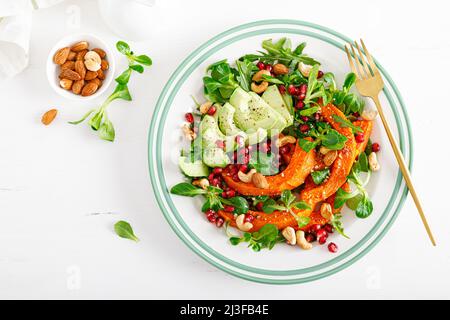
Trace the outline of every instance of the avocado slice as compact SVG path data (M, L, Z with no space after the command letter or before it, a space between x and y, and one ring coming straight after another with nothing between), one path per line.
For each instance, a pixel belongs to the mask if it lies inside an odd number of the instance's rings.
M263 93L262 98L265 102L271 106L272 108L283 116L287 123L287 127L293 124L293 116L291 110L287 104L283 97L279 91L277 85L272 85Z
M220 148L214 147L208 147L210 148L205 148L203 151L203 155L202 159L203 163L210 167L218 167L223 168L227 166L230 162L230 160L224 150Z
M179 159L179 166L183 173L188 176L191 177L203 177L208 176L209 172L208 167L201 160L197 160L193 162L188 161L188 157L181 156Z
M281 131L286 127L287 123L285 119L276 111L272 108L258 95L252 92L248 93L238 87L230 98L230 103L235 109L234 120L236 125L244 131L247 132L255 132L260 128L267 130L269 134L272 131Z

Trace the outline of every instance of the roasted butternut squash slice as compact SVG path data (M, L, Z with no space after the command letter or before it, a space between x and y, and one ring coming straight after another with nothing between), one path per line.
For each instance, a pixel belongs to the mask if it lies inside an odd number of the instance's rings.
M329 198L335 194L339 188L345 184L356 157L356 144L352 130L349 128L343 128L340 124L335 122L332 116L336 115L346 120L345 115L337 108L332 105L322 106L322 115L327 122L337 131L348 138L343 149L339 151L338 156L331 168L330 176L326 182L319 186L313 185L307 185L300 195L301 200L305 201L313 209L319 203ZM271 214L249 211L254 217L252 232L256 231L266 224L274 224L281 230L288 226L297 227L296 219L288 212L275 212ZM311 216L313 210L295 210L295 213L300 216ZM230 220L233 226L234 216L225 212L218 212L225 220ZM321 221L317 215L312 215L313 221ZM277 194L282 193L284 185L277 190ZM258 195L258 193L241 193L247 195ZM312 153L313 159L315 155Z
M246 183L233 180L228 169L224 170L222 175L224 180L228 186L243 195L250 196L271 195L269 196L280 195L285 190L291 190L303 184L306 178L311 172L315 163L315 151L313 150L308 153L306 153L297 143L288 166L284 171L277 175L266 177L269 187L268 189L262 189L255 186L251 183Z
M373 121L362 120L358 120L358 121L353 122L354 125L359 127L363 130L364 140L363 142L357 144L357 155L358 155L365 151L366 148L370 138L373 128Z

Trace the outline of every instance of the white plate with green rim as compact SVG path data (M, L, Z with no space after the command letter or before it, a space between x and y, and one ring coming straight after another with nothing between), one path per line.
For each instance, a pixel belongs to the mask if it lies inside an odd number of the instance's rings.
M285 245L278 245L271 251L254 252L244 244L234 247L229 243L224 231L207 222L201 210L201 199L194 199L171 195L168 190L174 185L184 180L176 162L182 147L181 125L185 114L193 105L191 95L203 100L202 78L208 65L225 58L233 61L243 55L260 50L262 40L289 37L293 43L307 42L305 53L321 62L323 70L333 72L340 85L349 69L344 46L350 39L328 28L306 22L291 20L265 20L239 26L218 35L201 46L187 57L176 70L163 90L156 106L149 131L149 162L150 176L157 201L169 224L183 242L202 258L220 269L243 279L270 284L293 284L317 280L335 273L351 265L366 254L381 240L395 220L407 196L407 190L380 121L376 121L372 138L381 144L383 150L378 154L382 170L374 174L367 189L374 204L374 213L366 220L357 219L347 208L343 211L346 233L352 238L348 241L335 233L328 239L338 244L340 251L336 254L329 253L326 247L317 245L313 250L304 251ZM380 99L408 165L412 166L412 140L408 118L402 99L395 84L382 66L378 65L387 85Z

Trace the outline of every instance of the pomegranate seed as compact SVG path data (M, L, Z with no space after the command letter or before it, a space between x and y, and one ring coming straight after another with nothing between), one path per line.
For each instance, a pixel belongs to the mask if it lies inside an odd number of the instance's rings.
M185 120L189 123L193 123L194 121L194 117L192 113L186 113L185 116Z
M314 115L314 119L317 121L321 120L320 119L320 113L315 113Z
M244 164L240 166L239 171L244 172L242 173L246 173L248 170L248 166L245 164Z
M211 184L216 187L218 187L220 183L220 179L216 178L213 179Z
M239 176L236 174L232 176L233 181L238 182L240 182Z
M373 143L372 146L372 152L376 152L375 153L379 152L381 148L379 143Z
M320 245L322 245L326 243L327 239L327 237L325 236L321 236L323 237L318 237L318 241Z
M212 183L212 181L213 181L215 177L214 173L211 173L208 177L209 182Z
M310 227L310 232L315 233L316 233L321 230L322 226L319 224L315 224Z
M261 70L265 69L265 64L263 62L259 61L257 64L258 69Z
M303 101L299 100L296 104L296 109L302 109L304 106L305 105Z
M237 174L239 170L237 166L235 165L233 165L230 170L230 174L233 175Z
M291 148L287 145L280 148L280 153L283 155L288 153L290 149Z
M245 141L244 137L243 137L239 135L238 134L235 138L236 143L240 146L243 146L245 142Z
M220 228L222 227L224 223L224 219L220 217L216 219L216 227Z
M352 115L357 118L361 117L359 116L361 115L357 112L354 112Z
M225 142L220 140L217 140L216 143L215 143L218 148L223 149L225 148Z
M232 206L227 205L225 206L224 207L224 211L231 213L234 212L235 208L236 207Z
M302 84L301 86L300 84L299 90L300 94L306 94L308 86L306 84Z
M318 79L322 78L324 74L323 72L319 70L318 73Z
M223 197L221 198L227 199L228 197L227 191L223 191L221 195Z
M207 219L210 221L208 222L215 223L216 221L216 216L214 215L209 215L211 216L207 216Z
M246 214L244 218L244 222L248 222L252 223L254 219L254 216L250 214Z
M257 202L256 209L259 211L263 211L263 204L264 203L260 202L258 204Z
M316 240L315 236L311 233L307 233L305 236L305 239L310 243L314 242Z
M301 117L302 121L306 122L310 119L306 116L302 116L302 119Z
M317 238L323 238L323 237L327 238L328 237L328 233L325 229L321 229L316 232Z
M216 108L215 106L211 106L208 110L207 113L208 115L213 116L216 112Z
M231 189L226 192L228 197L228 198L232 198L236 196L236 191L232 189Z
M301 93L298 95L298 99L302 101L306 98L306 94L305 93Z
M335 243L331 242L330 244L329 242L328 249L331 253L336 253L338 251L338 247Z
M218 175L222 174L223 170L222 168L217 167L213 169L213 173L216 175Z
M209 209L204 213L208 216L209 215L215 215L216 213L214 210L210 209Z
M283 85L279 85L279 91L282 95L285 94L286 90L286 87Z
M324 227L325 231L328 233L333 233L334 231L334 229L332 225L328 224L327 223Z
M357 143L363 143L365 139L364 134L362 133L358 133L355 135L355 139Z
M291 83L288 87L288 93L291 95L296 95L297 91L297 88L293 85Z
M300 130L303 134L304 133L308 132L310 128L309 125L305 124L301 124L303 125L300 125Z
M264 69L270 72L274 71L273 70L273 66L269 64L264 66L266 67Z

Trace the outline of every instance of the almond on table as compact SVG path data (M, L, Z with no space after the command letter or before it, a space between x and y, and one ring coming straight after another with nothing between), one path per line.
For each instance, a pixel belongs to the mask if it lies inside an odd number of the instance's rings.
M47 126L48 125L54 120L57 115L57 109L51 109L43 114L41 120L42 123Z

